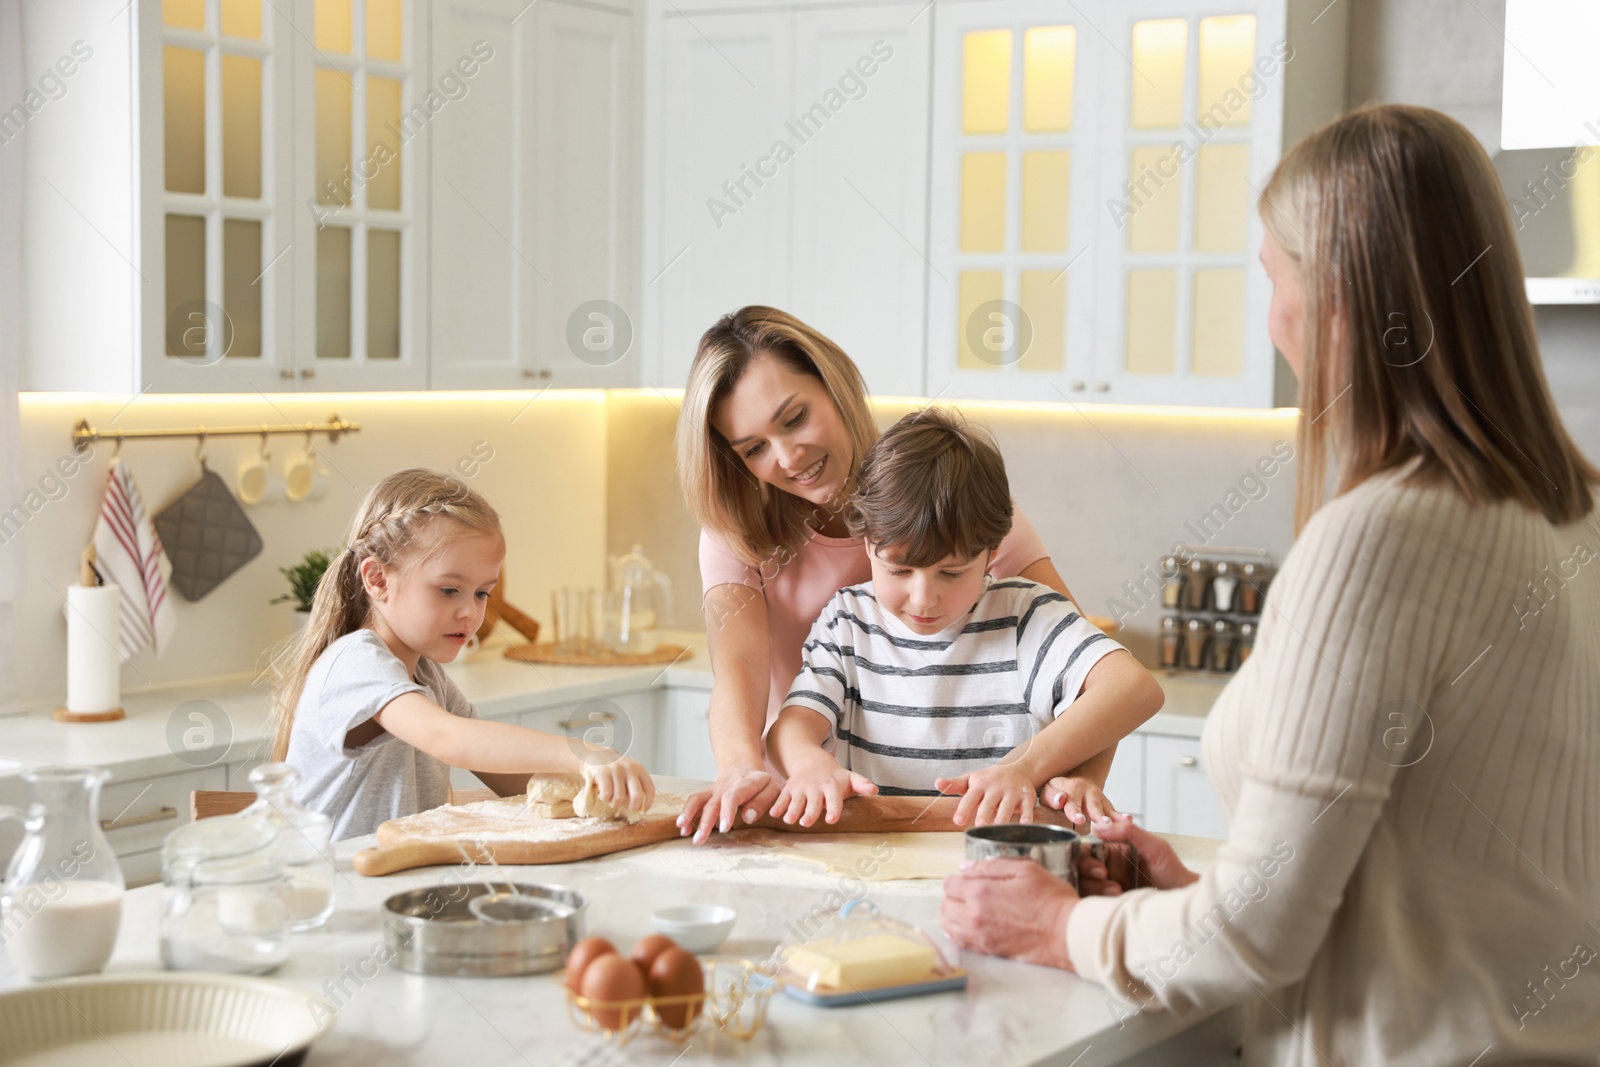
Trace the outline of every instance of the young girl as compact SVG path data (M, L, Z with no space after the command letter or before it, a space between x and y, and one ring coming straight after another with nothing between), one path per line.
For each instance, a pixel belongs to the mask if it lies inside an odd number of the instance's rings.
M483 721L439 665L453 660L481 624L506 551L497 513L482 497L456 478L423 469L407 469L384 478L367 493L349 529L346 547L321 578L303 640L285 654L274 693L275 756L301 771L300 802L333 817L335 840L373 833L381 822L448 803L450 767L468 768L500 796L521 794L531 773L589 771L603 800L638 811L654 801L654 783L645 768L611 749L499 722Z

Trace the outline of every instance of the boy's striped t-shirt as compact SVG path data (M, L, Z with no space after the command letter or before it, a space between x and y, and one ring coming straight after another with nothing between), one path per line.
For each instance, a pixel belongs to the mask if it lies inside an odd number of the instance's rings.
M822 713L832 727L827 747L843 767L865 775L886 795L936 795L935 779L960 776L993 764L1062 714L1077 696L1090 669L1103 656L1122 647L1082 617L1066 597L1043 585L1023 579L992 580L968 614L936 635L919 636L877 602L870 583L839 590L816 621L803 648L802 667L785 702Z

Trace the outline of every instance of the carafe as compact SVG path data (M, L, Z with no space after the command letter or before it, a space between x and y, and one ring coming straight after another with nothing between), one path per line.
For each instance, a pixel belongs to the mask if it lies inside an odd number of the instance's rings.
M21 774L29 794L26 810L0 805L0 818L20 819L26 834L10 861L0 899L0 936L16 969L32 979L50 979L101 971L113 953L120 924L125 883L121 868L99 822L98 802L101 788L111 775L106 769L82 766L48 766Z

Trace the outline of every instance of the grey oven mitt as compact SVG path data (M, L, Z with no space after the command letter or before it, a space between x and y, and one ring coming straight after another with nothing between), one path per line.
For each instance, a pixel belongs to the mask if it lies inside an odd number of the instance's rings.
M171 583L188 601L200 600L261 552L264 542L218 473L203 467L201 478L155 518L156 528L172 567Z

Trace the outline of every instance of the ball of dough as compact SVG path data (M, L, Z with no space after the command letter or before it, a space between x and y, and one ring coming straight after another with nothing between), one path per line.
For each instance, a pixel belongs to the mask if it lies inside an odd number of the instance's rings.
M536 774L530 777L527 789L528 813L534 817L551 819L572 818L577 814L573 802L585 785L583 778L574 774L557 773L553 774Z
M600 797L597 784L590 770L586 765L582 779L582 786L572 802L574 813L581 817L591 817L615 820L624 820L630 824L640 822L643 812L610 803Z

